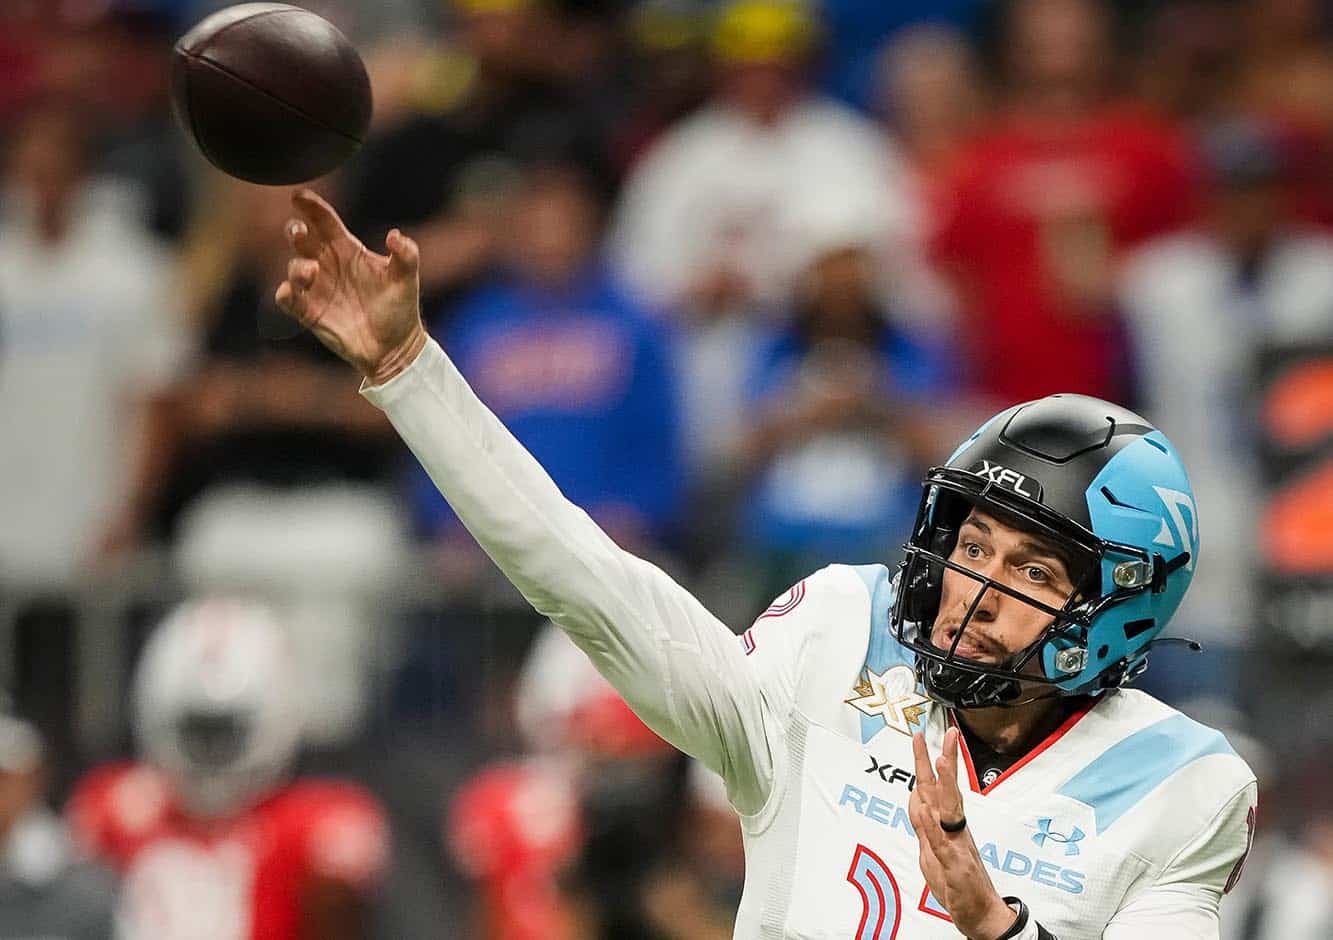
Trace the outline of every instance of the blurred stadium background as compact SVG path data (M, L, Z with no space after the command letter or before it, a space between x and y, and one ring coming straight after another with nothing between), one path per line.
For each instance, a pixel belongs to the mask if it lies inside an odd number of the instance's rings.
M1240 887L1224 901L1224 938L1333 938L1333 134L1333 12L1319 0L825 0L804 5L768 0L329 0L304 4L337 22L364 52L375 90L373 138L341 172L318 183L372 248L397 224L422 243L428 323L487 401L580 504L623 542L661 562L739 632L787 585L828 561L893 562L915 506L919 475L982 417L1009 403L1062 390L1095 394L1141 410L1174 440L1191 470L1202 521L1202 571L1170 633L1201 639L1205 653L1160 649L1142 686L1228 732L1261 776L1260 834ZM301 746L292 774L348 780L387 822L387 855L364 845L352 887L362 914L310 937L727 938L741 874L736 828L708 777L653 745L479 554L347 370L279 315L269 299L284 267L287 191L237 184L206 166L171 121L164 70L173 39L220 3L209 0L3 0L0 20L0 685L13 701L0 716L0 938L33 936L18 900L69 891L92 911L105 883L20 841L44 805L69 819L74 841L97 842L80 807L108 763L136 757L134 671L155 624L186 598L238 595L268 604L289 648ZM219 917L132 935L200 938L258 936ZM191 911L200 870L181 865L155 886ZM333 845L343 874L358 846Z

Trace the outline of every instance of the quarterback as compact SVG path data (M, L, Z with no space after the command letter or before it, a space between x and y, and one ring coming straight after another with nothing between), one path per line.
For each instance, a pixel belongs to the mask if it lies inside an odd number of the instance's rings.
M1221 735L1130 687L1188 586L1198 559L1198 524L1185 471L1167 439L1138 415L1094 398L1056 396L1007 409L982 427L924 481L921 510L900 565L831 566L794 585L739 638L663 572L621 549L561 492L475 395L420 323L416 244L396 230L386 237L387 256L368 251L318 195L302 190L286 232L294 251L277 302L364 375L363 394L383 409L471 533L535 608L565 630L652 730L722 775L744 830L748 868L735 936L753 938L1156 940L1218 937L1218 900L1239 875L1254 825L1256 780Z

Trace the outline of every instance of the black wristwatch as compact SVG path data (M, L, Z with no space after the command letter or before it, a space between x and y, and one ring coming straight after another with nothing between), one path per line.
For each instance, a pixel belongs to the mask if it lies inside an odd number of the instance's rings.
M1029 910L1024 902L1019 897L1008 896L1001 898L1006 905L1017 908L1017 916L1011 927L994 940L1010 940L1020 935L1027 926L1030 916Z
M1019 897L1007 896L1002 898L1005 904L1012 908L1017 907L1017 916L1011 927L994 940L1012 940L1020 935L1028 925L1030 918L1030 913L1025 903ZM1037 923L1038 940L1058 940L1058 938Z

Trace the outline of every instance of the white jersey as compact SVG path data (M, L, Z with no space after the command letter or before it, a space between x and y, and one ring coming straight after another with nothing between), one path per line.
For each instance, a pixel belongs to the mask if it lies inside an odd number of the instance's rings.
M951 714L919 693L909 655L887 627L893 589L885 567L829 567L790 589L739 638L661 570L619 549L553 482L481 403L433 340L413 365L387 384L363 390L386 413L474 536L537 610L561 626L653 730L721 775L745 829L747 872L736 928L737 938L956 938L960 934L926 887L906 806L912 779L911 731L921 730L937 754ZM1211 940L1218 935L1217 902L1240 868L1254 826L1255 778L1220 735L1138 691L1115 691L1074 715L1016 765L984 787L960 760L960 786L972 835L999 893L1023 898L1038 923L1062 940Z

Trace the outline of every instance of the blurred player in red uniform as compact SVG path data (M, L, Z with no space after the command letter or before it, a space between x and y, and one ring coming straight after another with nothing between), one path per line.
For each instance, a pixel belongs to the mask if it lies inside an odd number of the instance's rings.
M78 786L70 804L71 825L92 851L119 870L123 878L118 922L121 937L160 940L336 940L364 936L366 903L387 861L387 827L381 808L370 794L353 785L329 781L286 780L298 747L299 723L281 630L264 608L222 599L184 605L169 617L150 640L136 675L135 731L146 762L106 766L90 773Z
M486 766L454 795L447 810L445 840L458 867L479 888L472 936L490 940L572 940L593 934L608 917L576 882L589 836L595 837L600 826L590 805L608 790L636 789L636 796L651 799L653 788L663 786L663 765L677 753L640 721L584 655L557 629L550 625L536 640L521 677L516 706L518 724L531 755ZM636 872L624 872L631 883Z
M933 248L960 291L966 322L958 334L972 363L977 390L1002 402L1024 401L1056 392L1076 392L1118 401L1127 395L1126 350L1115 313L1113 289L1121 258L1128 249L1189 222L1197 209L1194 157L1182 133L1152 114L1112 98L1112 17L1106 0L1017 0L1007 5L1003 36L1007 94L996 120L959 152L950 182L942 187Z

